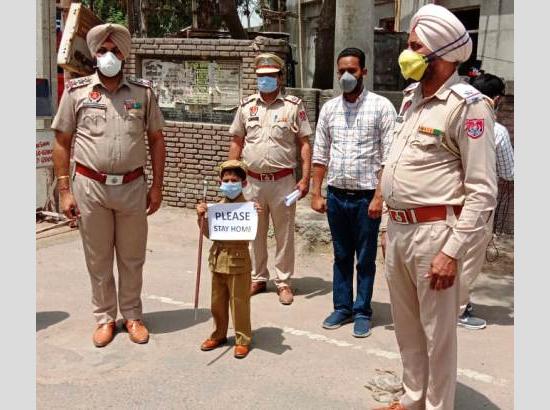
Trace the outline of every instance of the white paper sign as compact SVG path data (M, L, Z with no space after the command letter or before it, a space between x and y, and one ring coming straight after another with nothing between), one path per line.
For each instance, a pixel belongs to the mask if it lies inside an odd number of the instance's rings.
M256 235L258 220L257 212L253 202L240 202L238 203L212 204L208 206L208 221L209 235L211 240L244 240L249 241L255 239Z

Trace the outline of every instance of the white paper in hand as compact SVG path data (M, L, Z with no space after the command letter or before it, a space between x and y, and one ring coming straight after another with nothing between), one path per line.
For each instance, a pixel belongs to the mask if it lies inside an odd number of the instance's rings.
M285 197L285 204L287 207L292 205L293 204L300 198L301 194L301 193L299 189L296 189L296 190L289 194Z

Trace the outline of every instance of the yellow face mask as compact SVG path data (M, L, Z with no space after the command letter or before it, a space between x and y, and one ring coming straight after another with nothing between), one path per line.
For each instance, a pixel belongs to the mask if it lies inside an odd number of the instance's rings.
M411 78L417 81L421 79L424 73L428 66L429 59L425 56L409 49L405 49L399 56L398 61L402 74L405 79Z

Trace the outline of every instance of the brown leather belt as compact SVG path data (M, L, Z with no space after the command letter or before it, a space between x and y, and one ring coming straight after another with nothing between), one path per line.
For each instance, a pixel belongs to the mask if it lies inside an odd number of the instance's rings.
M402 210L389 208L388 210L390 218L394 221L401 224L409 224L427 222L431 222L441 220L445 220L447 216L447 207L443 205L437 206L428 206ZM458 217L462 211L462 206L453 206L454 213Z
M95 171L79 163L76 163L75 171L80 174L89 178L97 181L107 185L120 185L130 182L145 174L142 166L126 174L106 174Z
M293 173L293 169L288 168L290 169L283 169L273 173L263 173L261 174L250 171L247 172L250 176L258 180L263 181L275 181Z

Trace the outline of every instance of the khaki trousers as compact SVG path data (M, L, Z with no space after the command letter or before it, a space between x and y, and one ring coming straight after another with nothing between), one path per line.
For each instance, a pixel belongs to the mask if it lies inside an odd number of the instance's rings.
M480 273L484 263L488 245L492 237L493 233L494 211L486 227L486 234L479 243L471 247L469 251L465 255L463 261L463 267L461 275L459 299L460 303L460 314L465 310L470 301L470 291L474 282Z
M228 307L230 308L236 337L236 344L241 345L250 345L252 336L251 330L250 309L250 293L251 278L248 273L234 274L223 274L214 272L212 278L211 310L214 321L215 329L211 336L212 339L220 340L227 336L228 324L229 320Z
M431 409L450 410L454 408L457 371L457 343L456 326L458 311L459 280L461 267L459 261L458 274L452 287L437 291L429 288L430 278L424 278L430 267L433 257L440 251L452 230L445 221L405 225L396 223L390 220L387 231L387 244L385 270L390 293L391 307L397 341L399 346L403 365L403 385L405 393L400 402L409 410Z
M117 316L117 294L113 272L113 261L115 253L118 271L118 307L124 319L133 320L142 318L141 292L142 288L142 273L145 257L147 234L146 199L147 185L143 177L125 184L116 186L105 185L76 173L73 182L73 191L80 213L79 230L81 234L87 267L91 280L93 313L98 324L115 321Z
M267 238L270 215L273 224L276 242L275 265L275 276L274 281L277 287L290 286L290 279L293 274L295 257L294 238L296 203L289 207L284 204L284 197L294 190L296 183L293 175L289 175L276 181L260 181L252 177L247 178L248 184L244 193L245 197L248 201L257 200L263 208L263 212L258 215L258 226L256 239L251 242L252 278L254 282L265 282L269 280L269 272L267 266L268 255L267 246Z

